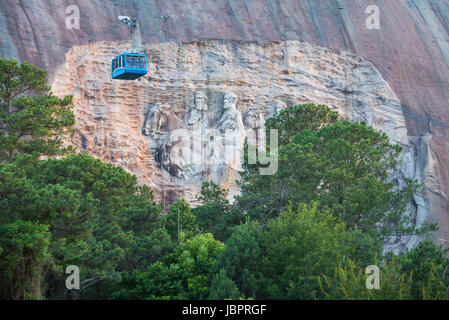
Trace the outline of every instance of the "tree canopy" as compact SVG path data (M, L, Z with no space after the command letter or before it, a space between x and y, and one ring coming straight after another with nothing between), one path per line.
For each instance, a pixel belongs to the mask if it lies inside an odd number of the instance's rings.
M385 133L374 130L363 123L353 123L344 120L336 121L328 121L330 110L326 113L323 106L318 107L321 115L314 115L312 105L304 105L285 110L278 116L269 121L269 127L281 127L287 122L284 118L292 112L301 114L293 118L306 123L294 125L284 132L284 140L279 148L278 161L278 170L275 175L263 176L259 175L256 165L246 165L240 184L243 190L237 200L237 206L253 218L266 224L269 219L277 217L290 204L318 202L321 208L329 208L331 212L345 222L349 231L357 228L371 235L384 238L422 232L435 227L427 224L422 230L416 230L411 227L407 211L413 197L420 189L416 181L408 180L406 188L398 189L394 184L391 175L400 163L401 147L397 145L392 145Z
M72 110L72 95L61 98L52 95L50 88L47 84L46 71L26 62L19 65L16 60L0 58L0 161L10 162L18 155L23 153L50 156L62 154L68 149L63 147L61 136L71 132L75 120Z

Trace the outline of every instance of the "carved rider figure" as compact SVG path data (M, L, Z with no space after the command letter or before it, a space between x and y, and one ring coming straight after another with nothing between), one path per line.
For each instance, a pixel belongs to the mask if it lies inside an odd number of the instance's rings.
M144 124L143 135L150 136L154 137L165 133L165 127L168 121L166 113L169 106L165 104L159 103L155 103L150 109L147 114L147 116Z
M264 116L262 112L256 108L252 108L246 113L244 121L248 128L257 129L264 128L265 122Z
M244 120L245 125L246 124L247 128L248 142L251 144L259 146L260 145L264 145L265 141L265 121L263 112L255 108L251 108L246 114Z
M236 94L228 92L224 94L223 103L223 113L217 125L218 129L221 134L221 137L215 137L222 142L219 144L215 145L214 152L214 157L220 159L221 165L218 171L218 176L222 175L225 168L226 167L234 169L238 171L241 170L241 159L243 144L246 137L246 131L243 124L241 113L235 108L238 100Z
M224 133L227 131L240 131L245 132L241 114L236 108L236 105L238 100L236 95L228 92L224 94L223 105L224 110L222 115L218 123L218 127L220 132Z
M200 91L196 91L194 95L193 105L190 110L188 117L186 120L186 124L189 129L192 130L200 129L204 130L207 126L207 97L204 92Z

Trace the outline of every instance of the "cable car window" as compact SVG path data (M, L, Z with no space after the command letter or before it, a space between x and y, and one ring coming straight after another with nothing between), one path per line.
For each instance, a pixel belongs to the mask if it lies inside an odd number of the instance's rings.
M128 66L130 68L138 68L136 61L137 62L136 56L129 56L129 60L126 61L129 61Z
M130 68L135 68L134 56L127 56L127 67Z
M128 69L129 68L134 68L145 69L145 57L143 56L127 56L126 60Z

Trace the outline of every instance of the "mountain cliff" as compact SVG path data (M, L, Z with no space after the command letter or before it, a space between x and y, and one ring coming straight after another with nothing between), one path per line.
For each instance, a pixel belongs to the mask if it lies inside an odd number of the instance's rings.
M98 1L1 0L0 9L0 56L29 61L48 70L55 94L75 94L78 131L72 140L81 148L110 162L122 165L139 177L140 182L152 184L161 200L171 201L176 196L183 195L192 200L200 181L209 177L208 170L195 169L198 175L187 177L188 183L170 172L172 162L181 167L169 149L167 161L156 161L161 146L168 150L165 141L145 133L145 127L151 108L160 108L157 103L170 106L172 114L166 116L178 127L184 127L186 114L193 102L195 92L203 90L208 101L208 121L211 126L219 121L225 92L232 92L238 97L237 107L247 130L250 122L245 120L251 110L260 110L264 118L270 115L277 100L286 105L310 101L326 104L348 119L366 121L371 125L387 132L390 138L404 146L404 165L398 172L398 186L403 177L414 177L426 186L424 196L415 198L415 219L417 223L424 219L438 222L442 228L436 240L449 240L449 178L448 129L443 125L449 122L449 2L436 0L380 1L348 0L270 1L254 0L200 1L122 0ZM111 58L130 47L128 30L115 19L120 14L139 16L150 65L149 76L133 83L111 81L109 71ZM367 29L365 8L373 3L380 8L380 29ZM66 28L66 7L75 4L80 9L80 29ZM216 176L234 193L238 192L233 184L234 169ZM411 111L424 115L418 119Z

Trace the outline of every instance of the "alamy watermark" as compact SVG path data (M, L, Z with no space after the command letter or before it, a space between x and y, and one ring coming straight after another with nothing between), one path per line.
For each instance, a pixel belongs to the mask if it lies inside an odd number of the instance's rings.
M80 288L80 271L78 266L74 265L70 265L66 267L65 273L70 275L66 278L65 284L67 289L70 290L74 290L72 289L79 290Z
M366 28L369 30L375 29L378 30L380 29L380 10L378 6L374 5L370 5L366 8L365 12L368 16L365 21Z
M369 290L376 289L380 289L380 270L378 266L374 265L371 265L366 268L365 272L366 274L370 274L367 278L365 284L366 288Z
M260 167L258 172L262 175L274 175L278 170L278 129L270 129L270 143L269 154L267 157L267 150L265 141L265 130L263 129L254 130L254 129L247 130L248 138L248 142L257 141L260 136L262 141L264 142L259 145L251 143L248 143L248 164L255 164L258 162L262 165L270 165L267 167Z
M72 30L74 29L79 30L80 28L80 11L78 6L74 5L69 5L71 6L66 7L65 13L69 16L65 19L67 29Z

